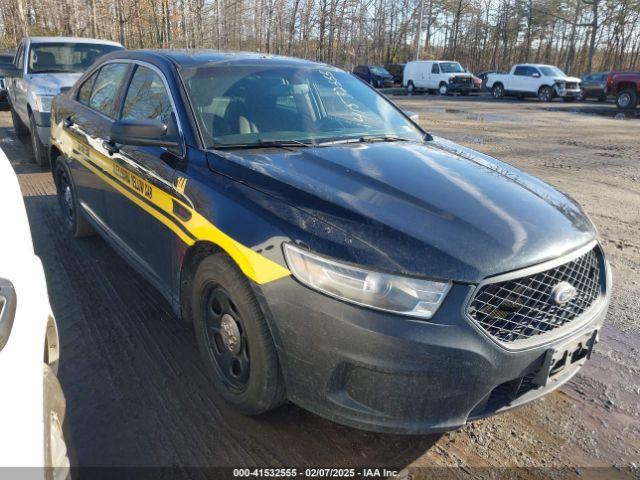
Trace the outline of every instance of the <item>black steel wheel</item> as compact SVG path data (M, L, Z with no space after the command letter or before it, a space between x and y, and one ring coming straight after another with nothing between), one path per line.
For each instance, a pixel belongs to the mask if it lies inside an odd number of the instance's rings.
M250 359L248 341L241 317L237 307L226 290L221 286L210 282L205 291L205 333L209 352L217 368L222 381L232 390L243 391L246 387L249 379L250 369Z
M221 252L204 258L198 266L193 279L191 291L191 308L196 336L202 358L211 375L212 382L218 392L230 403L243 413L254 416L281 405L286 399L284 382L276 350L267 322L246 278L230 257Z

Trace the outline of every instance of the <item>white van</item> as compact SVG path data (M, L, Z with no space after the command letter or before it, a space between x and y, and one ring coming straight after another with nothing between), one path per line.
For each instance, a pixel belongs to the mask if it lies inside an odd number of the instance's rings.
M410 94L418 90L437 91L443 96L449 93L458 92L464 95L468 94L473 88L472 75L465 70L458 62L452 61L411 61L405 65L403 73L403 85Z

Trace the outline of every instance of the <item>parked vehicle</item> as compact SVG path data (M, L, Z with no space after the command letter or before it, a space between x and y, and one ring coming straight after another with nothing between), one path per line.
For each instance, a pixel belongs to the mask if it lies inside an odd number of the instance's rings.
M405 64L387 64L384 67L393 77L394 84L402 85L403 73Z
M13 66L3 69L5 76L14 129L18 136L30 135L35 159L39 165L44 166L48 164L47 154L50 134L49 111L53 97L73 84L101 55L123 47L117 43L108 41L82 38L56 37L29 37L22 40L18 47Z
M598 101L603 102L607 100L607 84L608 72L602 72L598 73L593 73L586 75L581 78L581 92L580 99L584 100L590 98L596 98Z
M7 93L4 75L0 71L0 107L7 107L9 106L7 97ZM0 52L0 69L9 67L13 64L14 53Z
M513 66L509 74L489 74L486 85L491 90L494 97L499 99L508 96L515 96L521 98L531 96L536 97L541 101L547 102L552 101L555 97L559 97L566 101L573 101L581 96L580 79L575 77L570 77L555 66L535 64L518 64Z
M406 87L408 92L412 93L419 90L436 91L442 95L458 92L464 95L468 94L473 88L472 81L472 75L465 70L458 62L448 61L411 61L406 64L403 77L403 86Z
M619 109L628 110L634 109L638 104L640 97L640 72L610 72L607 78L607 94L615 97L616 104Z
M0 467L33 467L28 478L68 478L69 463L63 426L65 419L65 399L56 375L59 362L58 330L50 307L45 276L41 262L34 252L29 225L22 196L15 173L4 152L0 149L0 202L3 214L3 226L0 238L0 379L3 383L0 398ZM44 467L48 468L46 476Z
M483 83L481 79L478 77L474 75L472 75L472 91L477 93L481 91L483 87Z
M288 400L334 421L369 430L411 433L456 429L470 419L484 417L525 403L546 394L570 379L589 356L606 313L610 294L610 273L594 227L577 203L542 182L496 159L426 133L386 98L341 69L304 60L239 53L165 51L120 51L105 56L68 91L54 98L52 109L52 168L66 227L77 237L97 231L164 294L178 315L192 322L203 360L219 393L244 413L259 414Z
M378 88L389 87L393 86L393 76L381 66L369 65L358 65L353 70L353 74L360 78L371 86Z

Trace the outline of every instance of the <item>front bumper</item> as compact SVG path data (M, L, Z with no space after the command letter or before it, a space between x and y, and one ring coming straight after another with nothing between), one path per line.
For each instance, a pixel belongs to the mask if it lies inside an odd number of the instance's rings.
M579 98L581 95L581 89L574 89L570 90L564 89L560 89L556 88L556 92L559 97L564 98Z
M50 146L50 112L38 112L34 111L33 113L38 135L42 144L45 146Z
M473 91L473 85L469 83L462 83L454 82L452 83L448 83L448 91L454 93L464 93Z
M305 287L290 277L254 288L269 321L283 370L289 399L300 406L336 422L371 431L418 434L441 432L458 429L469 420L488 416L523 404L550 392L571 378L578 369L568 370L546 386L522 391L516 396L505 396L503 391L541 370L550 350L571 338L600 328L605 318L609 300L608 292L590 318L565 337L521 351L507 350L485 336L466 316L463 309L473 292L474 286L455 284L432 321L420 321L355 306L324 296Z

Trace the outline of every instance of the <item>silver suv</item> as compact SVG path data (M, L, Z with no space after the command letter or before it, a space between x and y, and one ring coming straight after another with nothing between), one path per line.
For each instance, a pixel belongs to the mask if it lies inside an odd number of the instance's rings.
M72 86L79 77L103 54L123 48L119 43L96 39L61 37L27 37L20 42L12 66L2 69L5 80L14 128L18 136L30 135L36 162L42 166L48 165L48 150L50 131L50 108L53 97L62 91Z

